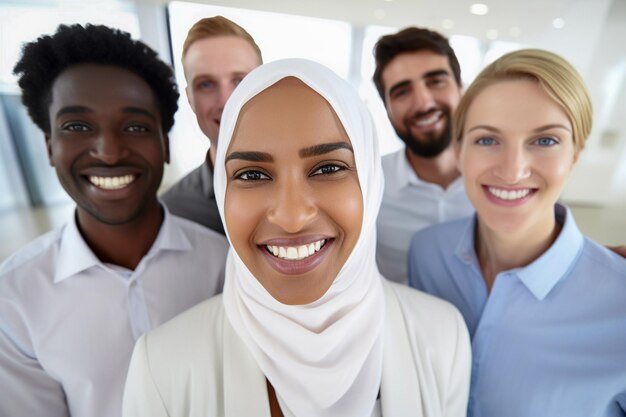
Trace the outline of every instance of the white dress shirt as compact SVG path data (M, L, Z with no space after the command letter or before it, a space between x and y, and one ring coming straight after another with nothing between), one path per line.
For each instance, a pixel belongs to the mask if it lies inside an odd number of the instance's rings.
M412 235L417 231L428 226L468 216L475 212L466 195L461 177L457 178L445 189L438 185L421 180L416 174L409 163L404 148L382 158L385 181L385 188L380 211L377 220L377 264L382 275L392 281L408 284L407 262L407 255Z
M172 215L164 207L164 220L155 242L134 271L100 262L83 239L74 220L34 241L10 257L0 267L0 415L8 417L92 417L96 416L119 417L124 383L133 347L140 335L222 290L227 244L224 237L195 223Z

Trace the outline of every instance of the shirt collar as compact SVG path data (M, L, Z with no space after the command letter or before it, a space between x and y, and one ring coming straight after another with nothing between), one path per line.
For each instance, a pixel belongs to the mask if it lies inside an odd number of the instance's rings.
M443 190L440 185L428 182L422 179L416 174L411 165L406 154L408 151L405 147L402 150L396 153L396 159L395 164L398 170L396 178L399 180L399 186L404 187L409 186L413 186L425 188L435 188L439 190ZM456 190L461 187L463 187L463 181L462 176L460 176L451 182L445 190L447 192Z
M557 223L561 224L562 228L557 238L550 248L528 266L514 270L519 278L535 296L538 300L542 300L567 273L573 263L579 256L583 246L584 238L577 226L570 210L558 203L555 207L555 215Z
M583 246L584 238L576 224L570 210L559 204L555 204L555 215L557 223L561 224L562 228L557 238L547 251L534 261L525 267L514 269L508 272L515 273L522 282L538 300L542 300L567 273L574 261L578 258ZM474 248L476 220L475 215L467 226L460 238L454 254L465 264L475 266L480 271L478 260Z
M67 223L62 234L59 250L57 266L55 272L54 279L54 283L60 282L68 278L94 267L99 266L108 269L97 257L85 241L78 228L76 214L74 214L72 220ZM192 244L184 233L173 221L172 216L166 206L161 203L161 207L164 212L164 219L158 234L153 244L136 269L140 269L141 264L153 257L160 251L166 250L179 251L187 251L192 249Z

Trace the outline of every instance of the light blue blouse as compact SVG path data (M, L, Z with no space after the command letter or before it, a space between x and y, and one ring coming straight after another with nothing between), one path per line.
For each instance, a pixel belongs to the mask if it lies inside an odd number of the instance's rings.
M414 235L409 252L409 282L411 286L450 301L460 310L470 331L473 354L472 377L468 417L528 416L555 417L624 416L626 408L626 260L581 234L570 211L563 206L555 205L556 220L563 226L556 241L543 255L525 267L499 273L489 295L481 273L474 248L475 217L468 218L423 229Z

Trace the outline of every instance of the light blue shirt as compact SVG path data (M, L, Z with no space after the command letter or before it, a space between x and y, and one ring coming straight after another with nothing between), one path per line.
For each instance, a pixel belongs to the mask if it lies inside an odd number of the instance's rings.
M455 221L427 228L414 235L409 252L409 281L411 286L450 301L462 312L472 338L473 363L468 417L577 417L624 416L626 408L626 259L583 236L577 227L570 211L557 204L554 214L562 229L556 241L543 255L528 265L498 274L489 295L481 272L474 248L475 217Z

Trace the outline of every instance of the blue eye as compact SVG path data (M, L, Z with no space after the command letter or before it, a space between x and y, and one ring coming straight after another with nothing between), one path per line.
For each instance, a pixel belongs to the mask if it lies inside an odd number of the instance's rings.
M494 138L488 137L484 137L477 140L476 139L476 144L483 146L491 146L496 144L496 140Z
M311 175L313 176L320 175L328 175L333 174L337 172L339 172L345 169L346 168L336 164L327 164L317 168Z
M551 137L541 137L536 140L535 143L540 146L547 147L553 146L558 144L559 142L555 139Z
M255 181L266 180L271 179L267 175L260 171L256 170L246 170L248 171L241 172L235 175L235 179L245 181Z

